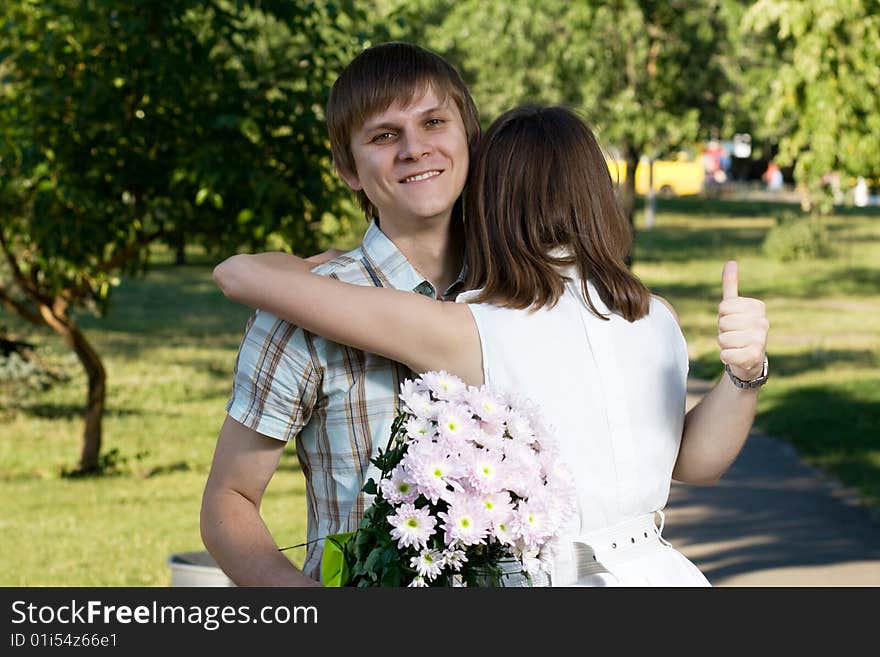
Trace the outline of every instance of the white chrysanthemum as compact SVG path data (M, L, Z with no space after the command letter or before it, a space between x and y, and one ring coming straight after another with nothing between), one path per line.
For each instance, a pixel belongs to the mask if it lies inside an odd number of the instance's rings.
M458 548L448 548L442 552L443 559L446 567L453 571L458 572L467 561L466 551Z
M443 552L439 550L423 549L418 556L411 557L410 566L418 571L419 575L430 581L434 580L442 571L445 562Z
M545 565L541 560L536 549L531 549L523 552L520 559L524 571L531 576L539 575L542 572L546 572Z
M417 575L410 583L407 587L427 587L429 586L426 580L421 575Z
M561 453L559 445L557 441L546 435L539 435L535 442L530 446L537 453L537 457L543 471L547 472L555 461L561 458Z
M535 434L529 422L521 413L512 409L506 412L506 426L508 434L516 441L521 443L528 444L532 442L535 438Z
M385 499L389 501L392 505L397 505L403 503L412 503L418 498L419 490L413 478L406 471L404 464L399 464L392 472L390 478L381 480L380 488Z
M446 404L443 408L439 409L437 416L437 424L439 436L446 441L451 446L474 434L476 427L474 422L463 408L457 405L451 404Z
M563 542L559 536L554 535L548 539L542 546L538 556L545 572L550 572L555 558L561 551Z
M419 377L414 379L405 379L400 386L400 397L408 396L417 393L423 393L427 392L427 388Z
M511 443L510 439L504 437L504 432L503 425L499 428L493 427L482 423L478 423L469 437L469 441L476 446L499 452L503 454L505 443Z
M504 450L505 456L500 481L501 487L511 491L519 497L526 498L531 496L537 487L542 486L543 482L541 478L540 467L535 457L535 453L527 446L513 441L507 441Z
M410 417L404 424L407 437L413 440L428 439L432 438L435 434L435 429L433 423L424 417Z
M465 400L481 421L493 426L503 426L507 416L507 405L501 396L489 390L485 385L479 388L469 387L465 395Z
M512 510L505 514L498 514L491 518L491 533L500 543L512 546L517 543L517 533L515 517Z
M430 513L428 508L417 509L413 504L402 504L395 514L388 516L388 521L392 526L391 535L398 542L398 546L402 548L411 546L421 548L425 547L429 538L434 532L437 520Z
M575 480L570 470L559 458L541 466L547 483L536 491L539 497L552 503L554 510L557 515L555 521L560 528L570 522L577 515L577 492Z
M419 418L425 419L430 421L436 418L436 410L437 402L433 401L428 392L415 392L406 395L400 394L405 406L403 410Z
M511 514L514 508L510 494L506 491L496 491L481 495L479 498L487 514L491 520L500 519Z
M447 545L473 545L481 543L488 533L490 522L480 500L462 495L455 497L450 504L447 512L439 512L438 517L444 522L441 526L445 533L445 541Z
M456 459L450 457L441 444L421 442L415 445L410 446L402 462L405 466L408 473L417 484L421 493L435 504L441 499L445 499L450 495L449 486L453 483L452 479L459 475L460 468Z
M462 450L462 458L467 464L467 478L469 483L478 491L482 493L488 493L499 490L502 486L503 469L502 454L491 450L472 448L466 451Z
M457 401L466 390L466 386L462 380L456 376L445 371L432 371L422 374L421 379L424 384L434 395L438 399L449 401Z
M515 513L516 526L519 537L525 541L526 549L536 549L553 533L552 514L543 504L527 501L520 501L516 508Z

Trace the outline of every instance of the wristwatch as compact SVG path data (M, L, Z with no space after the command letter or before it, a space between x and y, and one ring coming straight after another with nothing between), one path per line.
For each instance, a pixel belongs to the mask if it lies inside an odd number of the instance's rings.
M739 378L732 373L729 365L725 365L725 370L728 375L735 386L741 389L752 389L760 387L765 384L769 376L769 364L767 356L765 355L761 374L757 378L750 380L744 380Z

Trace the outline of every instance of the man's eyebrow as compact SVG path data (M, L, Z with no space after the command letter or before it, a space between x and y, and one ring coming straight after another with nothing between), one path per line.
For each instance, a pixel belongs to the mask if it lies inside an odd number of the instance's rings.
M372 123L368 121L364 124L363 131L370 132L379 129L395 129L399 128L399 123L392 121L384 121L377 123ZM420 117L449 110L449 104L445 102L432 107L422 110L417 113Z

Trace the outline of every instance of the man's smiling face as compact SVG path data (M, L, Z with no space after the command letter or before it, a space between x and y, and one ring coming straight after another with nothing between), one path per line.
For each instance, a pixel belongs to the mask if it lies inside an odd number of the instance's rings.
M404 108L398 102L367 120L363 126L352 134L351 146L356 172L339 172L353 190L363 190L378 211L383 223L403 226L403 222L448 218L466 180L469 161L467 134L459 111L452 98L440 99L430 85L426 92Z

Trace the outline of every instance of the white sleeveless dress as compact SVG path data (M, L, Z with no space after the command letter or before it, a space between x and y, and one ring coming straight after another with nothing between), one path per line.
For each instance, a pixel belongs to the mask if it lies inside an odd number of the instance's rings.
M663 303L652 297L649 315L633 323L608 311L591 282L588 286L592 303L610 321L603 321L591 313L582 296L579 277L573 267L566 272L572 278L556 306L531 312L483 304L468 304L478 327L482 348L484 381L501 392L528 397L542 408L546 422L555 429L565 461L576 478L579 513L553 563L550 586L708 586L709 582L695 566L661 537L662 511L668 500L672 471L680 444L684 418L688 360L685 340L675 319ZM457 301L468 302L477 292L459 294Z

